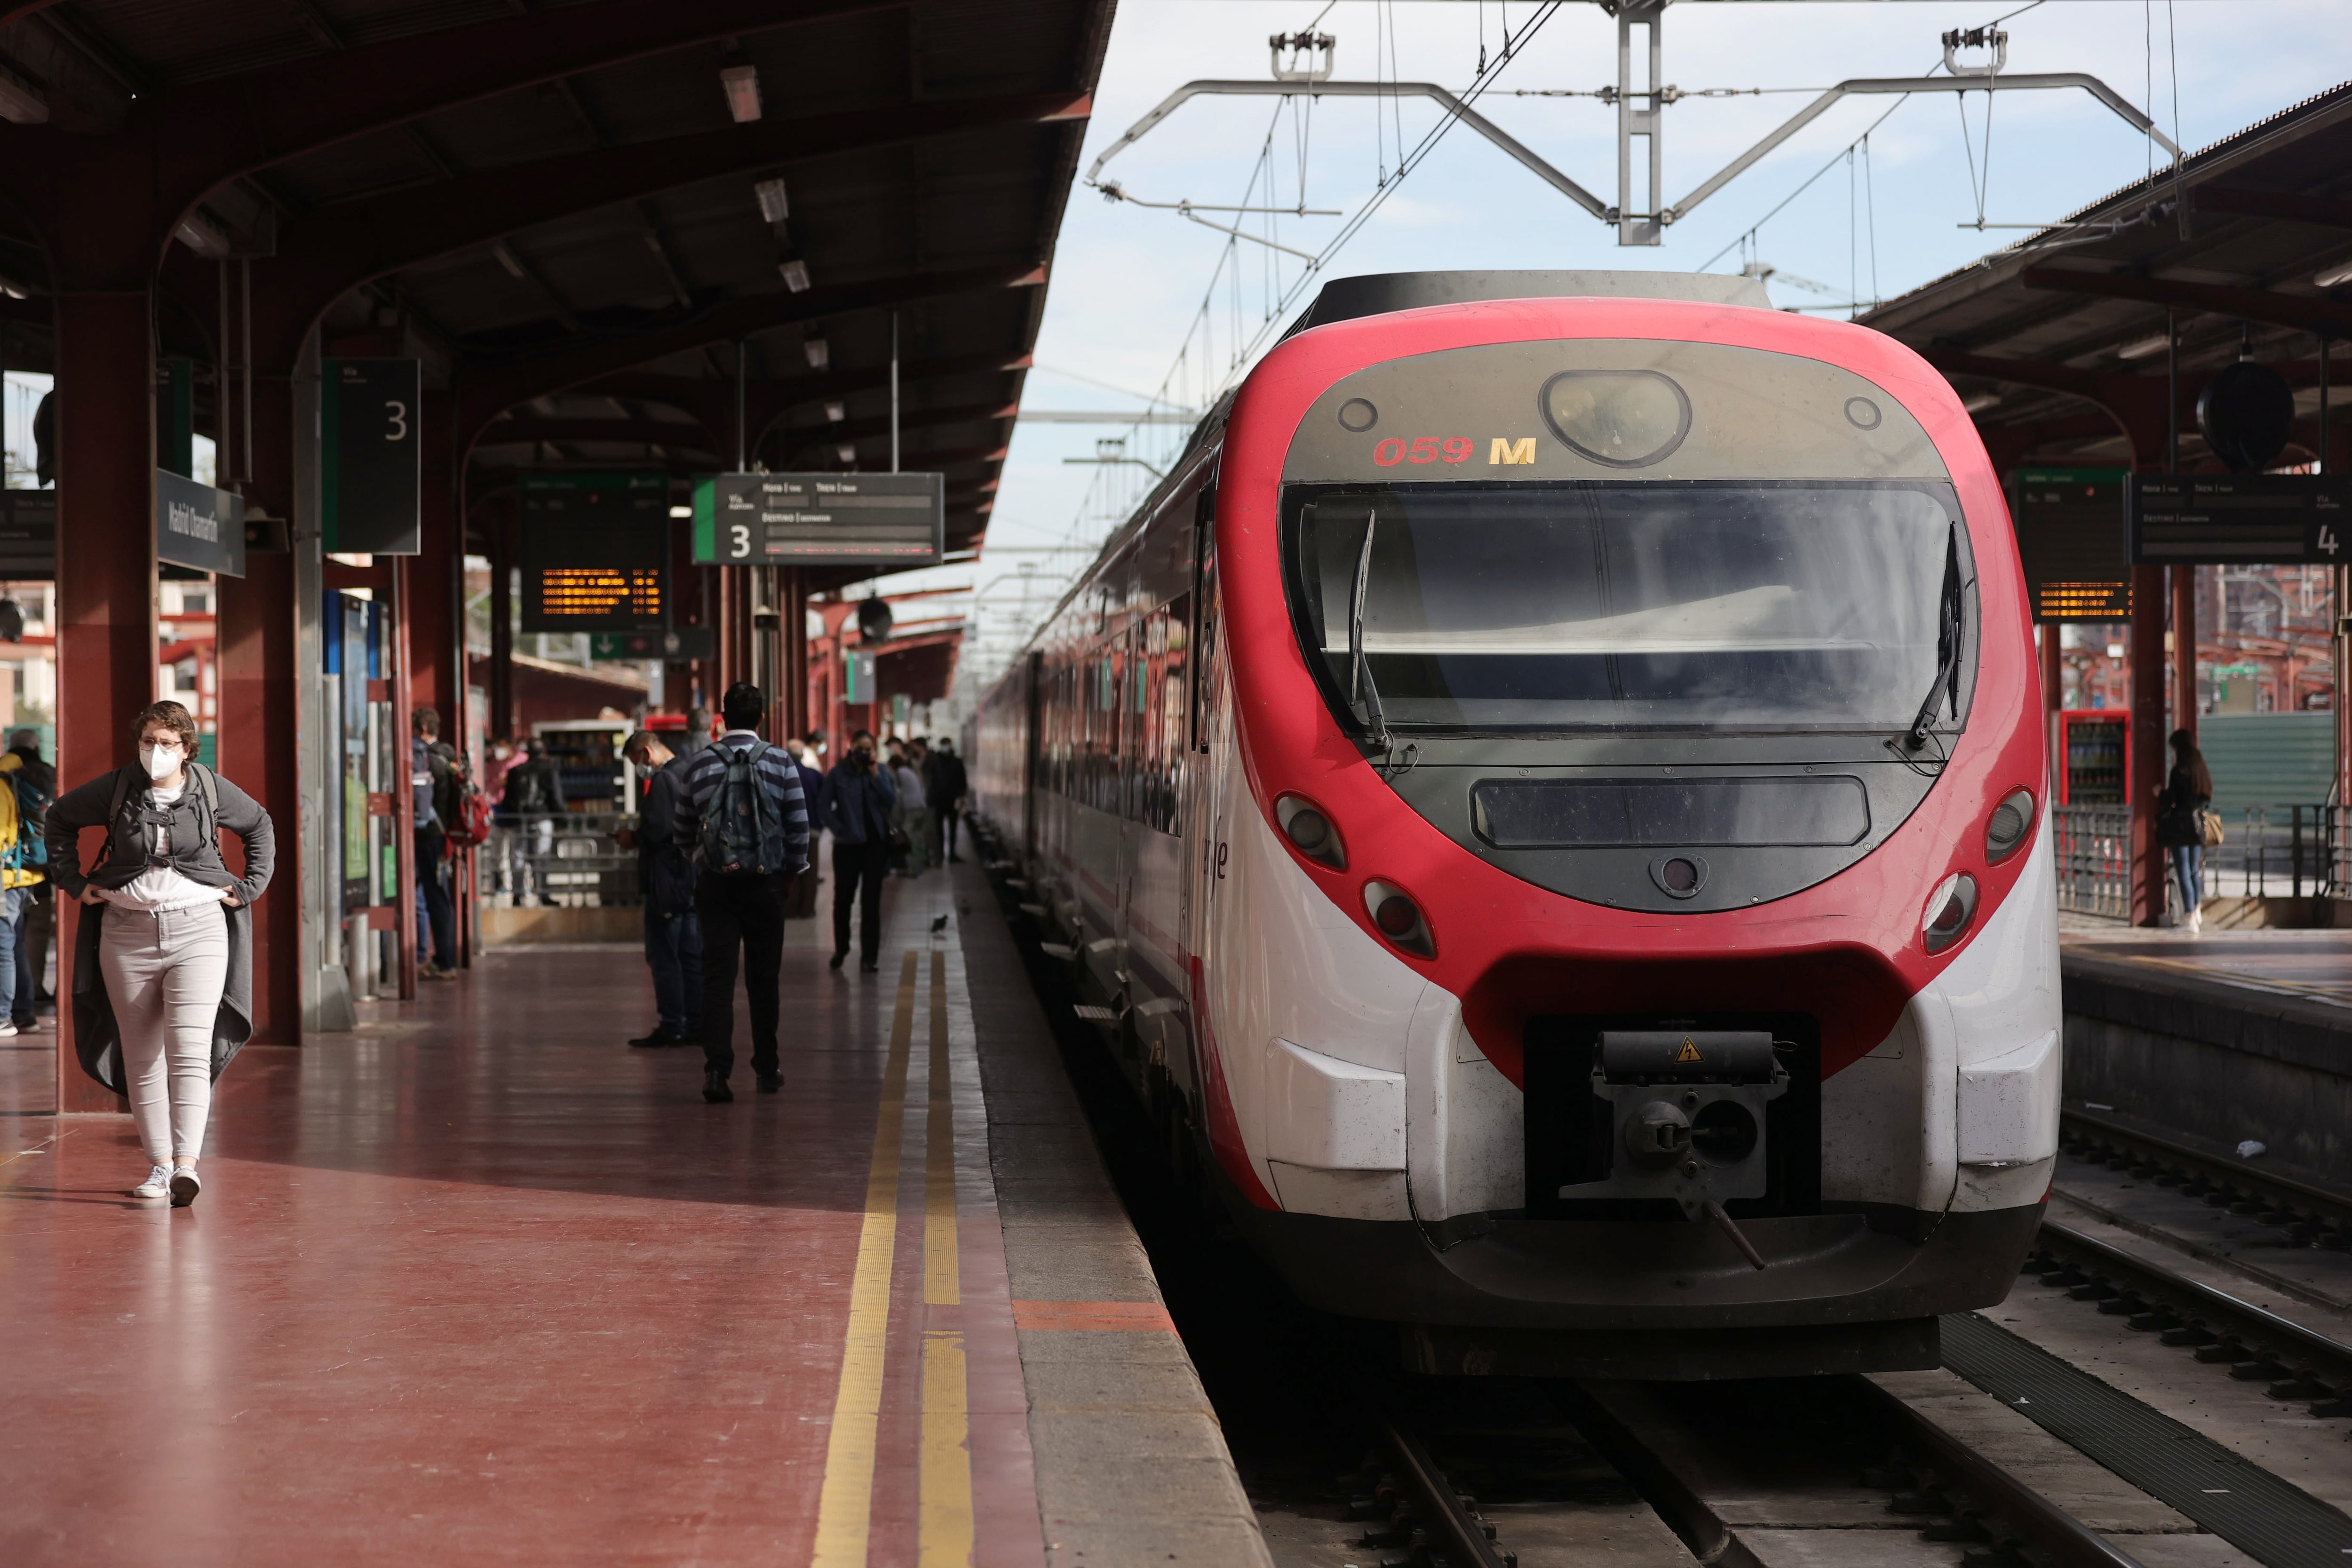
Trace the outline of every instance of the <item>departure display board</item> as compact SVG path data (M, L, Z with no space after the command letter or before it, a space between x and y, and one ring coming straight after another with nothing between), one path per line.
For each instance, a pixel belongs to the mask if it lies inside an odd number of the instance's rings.
M57 497L55 489L0 489L0 580L51 580L55 578Z
M694 559L698 563L868 564L910 567L938 563L944 551L944 476L937 473L778 473L711 475L698 481L693 494Z
M658 633L667 624L668 576L668 479L659 474L564 474L527 476L521 482L520 563L523 579L521 629L527 632Z
M2131 601L2126 514L2130 470L2116 468L2020 468L2011 489L2011 513L2036 622L2118 622L2130 619Z
M2131 487L2131 546L2133 562L2145 564L2341 564L2346 559L2346 526L2352 521L2352 476L2243 473L2221 475L2136 475Z
M416 554L421 552L420 362L414 359L329 359L322 363L320 391L321 524L325 551L331 553Z

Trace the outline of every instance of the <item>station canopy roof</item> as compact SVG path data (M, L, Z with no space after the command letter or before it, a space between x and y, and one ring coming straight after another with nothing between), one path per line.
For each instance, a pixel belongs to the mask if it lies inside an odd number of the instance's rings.
M740 374L744 458L778 469L887 468L894 317L900 365L902 466L948 475L950 550L971 548L985 527L1110 22L1111 0L0 0L0 292L6 355L15 368L51 368L46 294L60 286L57 238L5 199L12 177L35 184L66 144L227 114L262 121L261 147L211 184L162 260L156 316L162 352L198 362L200 416L221 352L222 258L251 258L260 374L284 374L310 321L331 352L419 356L428 388L446 389L477 500L523 469L665 468L682 474L735 468Z
M2286 109L2123 188L1998 252L1862 315L1858 320L1916 348L1953 382L2003 471L2020 461L2153 467L2162 465L2168 311L2180 331L2180 463L2192 471L2210 456L2196 428L2195 396L2211 374L2246 355L2272 363L2297 390L2297 428L2283 462L2306 461L2315 447L2321 339L2352 336L2352 82ZM2345 403L2346 360L2333 363L2336 408Z

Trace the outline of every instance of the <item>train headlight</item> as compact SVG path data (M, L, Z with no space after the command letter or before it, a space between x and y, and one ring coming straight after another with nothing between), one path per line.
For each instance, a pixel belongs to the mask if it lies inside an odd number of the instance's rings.
M1541 416L1558 437L1586 458L1610 468L1631 468L1650 466L1668 457L1682 444L1691 426L1691 404L1681 387L1669 377L1650 370L1573 370L1558 373L1544 384L1538 399Z
M1417 903L1401 889L1377 879L1365 883L1363 892L1365 909L1381 933L1400 949L1424 958L1435 956L1434 939Z
M1284 795L1276 800L1276 812L1278 826L1292 846L1308 858L1335 870L1345 870L1347 864L1344 845L1335 825L1322 810L1306 798L1294 795Z
M2030 789L2019 788L2004 797L1989 819L1986 835L1986 850L1989 864L2000 864L2012 854L2025 842L2034 819L2035 799Z
M1955 873L1938 885L1927 901L1922 930L1926 949L1931 955L1949 948L1969 928L1979 903L1978 885L1965 873Z

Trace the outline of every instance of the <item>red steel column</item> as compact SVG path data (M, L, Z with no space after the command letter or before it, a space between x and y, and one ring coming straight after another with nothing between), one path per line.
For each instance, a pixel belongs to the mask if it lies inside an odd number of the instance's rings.
M290 553L249 552L245 579L221 578L218 583L219 760L221 770L259 801L273 821L278 858L272 886L253 911L253 985L255 1044L299 1044L300 808L297 760L298 710L293 557ZM255 396L256 481L247 499L280 519L290 515L291 385L282 374L256 379Z
M517 560L517 541L512 509L503 500L493 503L487 525L491 567L489 687L489 709L487 726L490 738L514 737L515 721L513 693L513 603L512 571Z
M2166 908L2166 863L2156 836L2157 798L2167 777L2167 663L2164 641L2166 613L2165 568L2151 566L2132 567L2132 614L2129 649L2129 764L2126 795L2131 810L2132 924L2151 927L2160 925Z
M153 699L156 684L156 562L153 521L152 350L147 292L63 292L55 299L58 530L58 764L61 787L75 786L131 760L132 716ZM70 998L79 905L60 897L55 944L59 958L57 1107L59 1112L121 1111L127 1104L83 1075L74 1051Z
M429 391L423 393L420 426L420 551L409 581L408 617L412 664L410 701L433 705L441 718L444 737L455 743L463 733L463 697L466 682L459 649L459 606L463 578L462 536L457 525L456 489L451 459L453 401L447 392Z
M2169 569L2171 583L2171 726L2195 732L2199 730L2196 678L2197 637L2196 566L2179 565Z
M416 922L417 875L415 848L415 815L411 753L413 660L410 608L414 601L415 557L392 557L392 601L389 610L392 669L389 689L394 754L390 784L396 872L394 928L398 969L398 995L403 1002L415 999L419 984Z

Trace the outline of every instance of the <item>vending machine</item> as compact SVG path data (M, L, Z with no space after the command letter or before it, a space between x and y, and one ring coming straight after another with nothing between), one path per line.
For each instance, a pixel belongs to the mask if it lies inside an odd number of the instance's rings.
M2059 713L2060 753L2064 762L2059 783L2059 805L2126 805L2127 800L2128 758L2128 712L2123 710L2067 710Z

